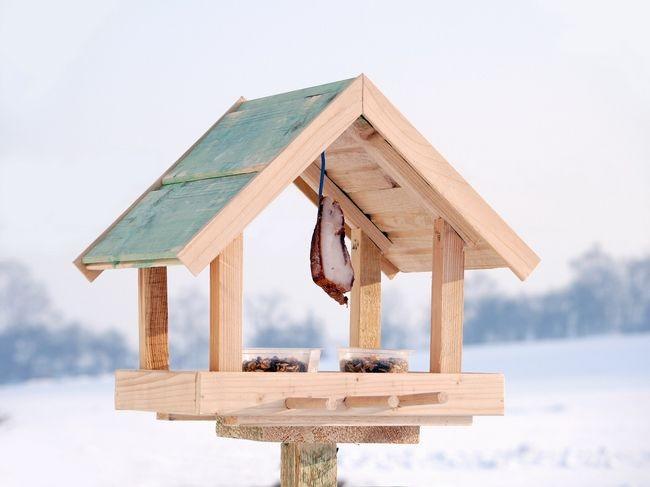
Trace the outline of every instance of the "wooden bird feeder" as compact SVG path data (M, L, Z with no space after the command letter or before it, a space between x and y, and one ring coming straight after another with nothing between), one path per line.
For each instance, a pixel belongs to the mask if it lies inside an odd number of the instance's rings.
M282 443L282 485L336 485L336 443L418 443L420 425L469 425L476 415L502 415L504 411L504 379L501 374L461 372L464 269L510 268L522 281L531 273L540 259L363 74L355 78L254 100L240 99L174 164L74 261L77 267L91 282L107 269L138 267L140 369L115 372L115 409L156 412L160 420L216 420L218 436ZM242 373L242 253L244 228L292 182L316 204L320 172L319 154L327 152L327 172L323 192L337 200L344 211L356 277L350 299L350 347L380 348L381 336L380 320L381 272L393 279L399 272L432 272L430 358L430 371L392 374L361 374L337 372L301 373ZM181 264L196 275L210 265L210 345L209 370L169 371L168 337L167 266Z

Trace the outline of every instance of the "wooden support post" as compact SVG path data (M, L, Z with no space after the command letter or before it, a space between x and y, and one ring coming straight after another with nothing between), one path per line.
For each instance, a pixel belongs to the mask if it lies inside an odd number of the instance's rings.
M281 487L337 487L337 448L335 443L282 443L281 450Z
M434 223L432 279L431 322L430 363L430 371L438 373L461 373L461 366L463 331L463 311L464 297L463 293L464 277L464 245L463 241L450 225L439 217Z
M167 286L167 267L138 268L139 340L139 360L141 369L162 370L169 370L168 333L168 309Z
M351 236L352 246L352 263L355 273L355 278L351 293L350 318L350 346L364 348L379 348L381 343L381 254L379 250L369 237L361 230L353 227Z
M241 372L242 364L242 325L243 291L243 235L239 234L210 264L210 346L209 367L210 371Z

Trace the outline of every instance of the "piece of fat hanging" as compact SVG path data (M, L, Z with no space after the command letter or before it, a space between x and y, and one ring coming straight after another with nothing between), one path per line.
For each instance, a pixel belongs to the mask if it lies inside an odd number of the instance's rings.
M319 203L317 221L312 237L310 254L311 270L313 281L341 305L348 303L348 299L344 294L352 289L354 278L354 272L349 253L345 244L344 216L340 205L330 197L322 197Z

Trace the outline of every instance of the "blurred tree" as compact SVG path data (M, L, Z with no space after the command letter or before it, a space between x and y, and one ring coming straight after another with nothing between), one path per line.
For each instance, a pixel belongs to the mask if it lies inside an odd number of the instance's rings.
M117 368L131 367L135 365L135 354L129 349L121 335L114 331L100 333L94 332L78 323L63 320L57 311L52 308L44 287L35 281L24 266L12 261L1 261L0 266L0 383L25 380L35 378L85 374L91 375L110 372Z

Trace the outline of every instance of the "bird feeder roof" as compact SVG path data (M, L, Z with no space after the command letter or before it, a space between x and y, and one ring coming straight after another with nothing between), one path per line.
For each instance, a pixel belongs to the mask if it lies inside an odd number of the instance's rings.
M293 182L314 202L318 181L320 152L327 150L327 178L324 190L341 203L348 225L362 228L382 252L382 269L391 276L398 272L430 271L434 219L440 217L448 221L465 242L466 268L509 267L520 279L525 279L539 262L539 258L381 93L363 74L355 78L248 101L240 99L169 169L75 260L75 264L91 281L105 269L120 267L145 267L182 263L197 275L212 260L276 197Z

